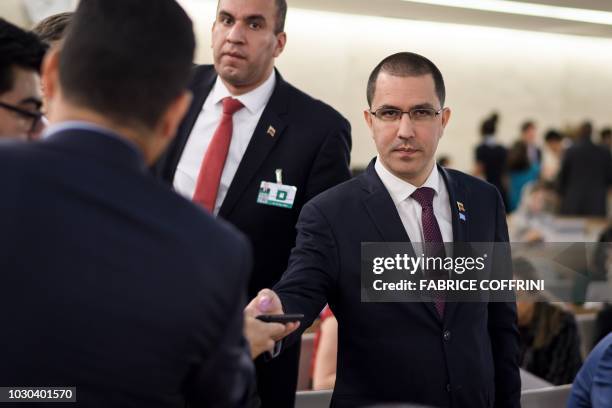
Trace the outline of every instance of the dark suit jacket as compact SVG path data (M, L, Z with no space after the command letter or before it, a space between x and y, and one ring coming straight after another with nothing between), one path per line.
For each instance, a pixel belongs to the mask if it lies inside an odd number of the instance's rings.
M242 337L242 314L250 265L249 249L245 238L232 227L214 219L149 175L141 154L132 146L114 136L91 130L73 129L60 131L41 142L0 146L0 182L4 196L0 202L0 271L0 303L3 334L0 338L0 385L76 386L77 407L184 407L186 401L198 406L233 406L241 403L254 371Z
M612 159L609 149L596 145L589 140L579 142L567 150L563 159L559 175L559 184L562 196L561 207L561 213L567 215L601 216L605 218L607 211L607 197L608 189L612 184Z
M300 215L296 247L292 253L288 270L274 289L280 297L286 313L305 313L305 319L301 327L308 327L327 301L339 322L337 375L332 405L339 407L356 407L376 402L410 402L442 407L519 407L520 383L518 363L518 335L515 303L447 303L443 321L437 316L432 303L361 303L360 278L360 260L361 242L407 242L408 237L392 199L376 173L372 162L366 171L357 177L318 196L307 204ZM508 241L504 209L499 194L493 186L459 172L440 168L449 193L453 217L453 236L455 241L478 242ZM459 220L456 201L464 202L466 221Z
M254 297L261 288L274 286L286 268L289 254L295 243L295 225L302 206L311 198L350 177L349 164L351 143L349 123L337 112L327 105L308 96L288 83L276 72L276 86L256 128L219 212L219 216L227 220L244 232L252 242L254 253L254 269L249 287L249 295ZM166 181L172 183L177 166L188 138L205 101L217 77L213 66L199 66L195 68L191 89L194 95L194 101L179 130L175 141L166 154L155 166L154 171ZM283 170L283 183L298 187L293 209L288 209L259 204L256 201L261 181L275 181L275 171L278 167ZM271 125L276 131L273 138L267 132Z

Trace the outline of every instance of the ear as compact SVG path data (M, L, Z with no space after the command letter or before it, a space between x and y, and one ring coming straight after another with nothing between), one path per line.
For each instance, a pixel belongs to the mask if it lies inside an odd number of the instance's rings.
M59 47L55 47L50 49L45 56L42 65L42 83L44 83L45 98L49 101L55 97L59 90L59 58L60 54Z
M214 43L214 32L216 25L216 20L215 20L212 25L211 28L211 37L210 48L213 49Z
M285 32L281 32L281 33L276 34L276 47L274 53L274 57L278 57L283 51L285 47L287 39L286 33Z
M443 129L445 128L449 121L451 115L451 111L450 108L444 108L442 114L442 125Z
M159 124L160 133L164 139L172 139L175 137L177 129L190 106L192 99L192 92L185 90L171 102L162 117L162 119Z
M365 109L363 112L364 118L367 125L372 133L373 133L372 128L373 125L372 120L372 115L369 110L370 109Z

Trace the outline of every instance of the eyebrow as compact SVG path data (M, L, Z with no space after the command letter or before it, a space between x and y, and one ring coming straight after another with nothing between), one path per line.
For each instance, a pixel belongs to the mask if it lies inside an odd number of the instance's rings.
M252 22L265 22L266 20L264 15L258 14L252 14L254 15L249 15L244 18L245 21ZM224 10L220 10L218 13L218 17L227 17L235 20L236 18L230 13Z
M431 109L435 109L431 103L419 103L421 104L417 104L410 107L409 110L416 109L420 109L424 108ZM384 104L377 108L378 109L394 109L401 110L399 107L392 105Z

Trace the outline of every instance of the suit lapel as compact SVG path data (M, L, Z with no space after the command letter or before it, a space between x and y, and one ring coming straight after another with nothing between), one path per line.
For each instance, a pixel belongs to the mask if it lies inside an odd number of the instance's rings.
M397 210L389 193L375 171L374 164L376 159L373 159L364 173L360 177L361 183L365 191L365 195L363 201L369 216L379 232L384 242L410 242L409 238L407 234Z
M468 195L464 185L447 171L443 167L438 167L441 173L448 191L452 217L453 242L466 242L468 239L468 225L470 204L468 201ZM449 302L445 304L444 320L445 324L451 322L455 314L459 304L455 302Z
M289 86L275 70L276 80L275 88L267 104L257 125L234 177L230 185L226 196L220 208L219 215L226 218L231 212L248 186L253 182L257 183L262 180L254 180L258 170L277 142L282 137L287 124L284 118L287 111ZM267 181L274 181L274 174L264 175ZM271 126L274 130L272 136L268 131Z
M177 136L173 142L173 146L169 151L165 168L171 169L171 174L167 175L171 184L174 178L174 174L191 133L196 122L202 110L202 108L216 80L217 76L213 66L197 66L195 70L191 88L193 96L193 100L190 107L177 132Z

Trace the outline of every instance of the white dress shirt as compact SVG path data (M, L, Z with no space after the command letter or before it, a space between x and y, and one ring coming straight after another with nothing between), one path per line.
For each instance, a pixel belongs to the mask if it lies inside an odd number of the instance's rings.
M422 209L419 203L410 196L417 188L417 187L399 178L391 173L382 163L378 156L375 163L375 170L389 193L396 207L401 220L411 242L425 242L421 220ZM452 215L447 187L435 164L432 170L425 182L421 187L431 187L435 192L433 200L433 211L439 225L442 237L444 242L453 242L452 219ZM421 248L414 247L417 254L421 252Z
M205 102L192 130L179 161L173 182L175 190L182 195L191 200L194 194L201 165L207 149L220 122L223 111L222 100L227 97L232 97L239 100L245 107L233 114L233 128L232 137L227 157L221 177L213 214L217 214L225 197L261 116L273 92L276 81L274 70L266 81L254 90L239 96L233 96L218 76L217 79Z

